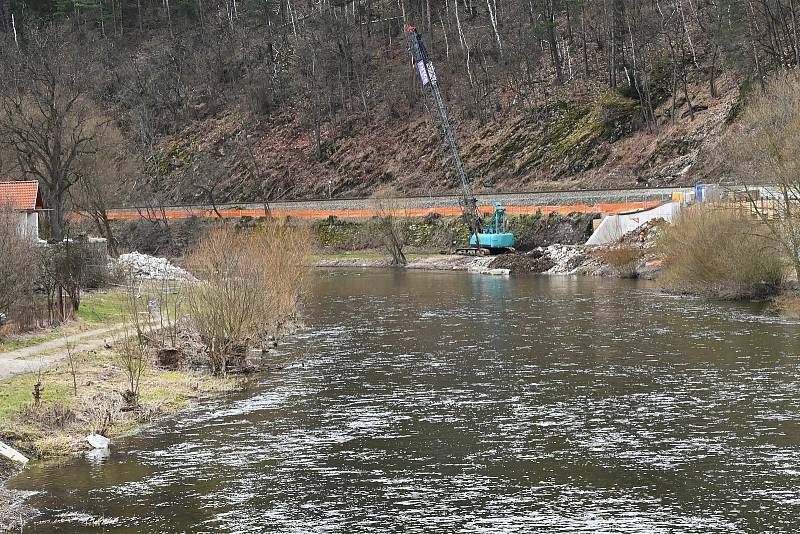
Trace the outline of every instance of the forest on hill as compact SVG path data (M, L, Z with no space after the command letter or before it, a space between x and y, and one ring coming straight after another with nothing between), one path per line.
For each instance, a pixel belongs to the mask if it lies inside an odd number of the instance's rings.
M459 136L467 170L479 191L680 184L719 179L725 169L715 150L748 97L776 72L795 69L800 59L797 6L794 0L381 0L0 0L0 176L41 180L50 205L59 210L70 203L87 210L132 203L221 202L338 196L366 196L382 190L421 195L455 188L442 141L430 119L409 50L405 26L414 23L429 47Z

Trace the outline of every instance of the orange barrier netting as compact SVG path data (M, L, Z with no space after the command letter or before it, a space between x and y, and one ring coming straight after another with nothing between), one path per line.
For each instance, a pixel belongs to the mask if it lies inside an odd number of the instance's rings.
M209 218L216 218L220 215L224 218L236 218L249 217L254 218L265 217L264 209L219 209L219 215L213 209L185 208L175 208L155 211L128 209L113 210L108 213L110 220L133 220L147 218L183 219L192 217ZM553 213L567 214L572 212L614 214L649 209L660 205L663 201L641 201L637 202L564 205L528 206L505 205L508 215L530 215L540 212L544 214ZM325 219L331 216L344 219L366 219L378 216L381 210L376 209L311 210L278 208L270 210L271 216L278 218ZM445 216L458 216L462 213L460 207L439 207L437 208L414 208L389 210L398 216L423 217L434 213ZM490 206L479 207L481 214L491 214L494 208Z

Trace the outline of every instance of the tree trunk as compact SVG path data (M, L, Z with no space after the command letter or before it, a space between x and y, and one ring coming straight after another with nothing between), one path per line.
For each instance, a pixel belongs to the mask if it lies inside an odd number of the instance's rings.
M590 73L588 58L587 42L586 31L585 10L585 6L583 4L581 7L581 28L582 50L584 66L584 73L585 77L589 77Z
M103 232L107 241L107 246L108 252L110 256L116 258L118 255L118 249L117 242L110 224L107 213L103 212L101 216L104 231Z
M11 31L11 7L10 0L0 0L0 30L6 32Z
M553 1L549 0L548 5L548 37L550 44L551 60L555 69L557 82L561 85L563 82L563 75L560 55L558 49L556 31L555 25L556 25Z
M49 203L44 207L50 210L48 213L47 220L49 228L49 235L50 239L59 242L63 241L65 233L64 206L64 198L63 194L58 194L56 191L46 196L49 198Z

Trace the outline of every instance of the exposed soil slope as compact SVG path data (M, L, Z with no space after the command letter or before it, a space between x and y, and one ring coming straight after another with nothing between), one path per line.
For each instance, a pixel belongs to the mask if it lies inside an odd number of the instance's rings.
M166 201L215 203L287 198L363 197L388 189L399 193L424 195L455 190L456 182L435 127L421 112L406 118L391 118L387 112L368 116L353 114L322 131L322 157L317 159L312 129L290 108L268 117L256 117L247 112L227 109L197 120L161 142L162 170L169 179ZM692 118L684 98L674 102L675 122L672 118L673 102L667 101L656 109L657 125L644 125L638 102L612 92L585 98L584 102L551 101L525 109L508 108L484 123L470 118L457 122L466 167L478 192L594 188L619 188L632 186L690 184L712 178L701 175L694 169L711 155L731 116L740 96L735 79L721 78L718 82L719 97L712 98L704 85L691 86ZM208 160L225 172L211 173L201 170Z

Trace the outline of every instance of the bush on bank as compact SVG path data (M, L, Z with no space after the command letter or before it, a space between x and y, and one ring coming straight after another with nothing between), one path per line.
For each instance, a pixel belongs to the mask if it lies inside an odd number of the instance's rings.
M698 294L716 298L731 299L748 298L772 294L778 291L784 279L785 263L780 253L765 235L760 223L744 211L703 206L696 206L683 211L676 223L667 229L659 239L658 246L667 266L662 282L665 288L677 292Z
M265 346L270 335L275 336L295 322L301 298L307 287L309 240L307 231L286 225L273 224L263 226L253 231L243 231L226 226L216 228L203 238L187 259L187 266L200 281L190 287L187 302L190 322L208 349L212 371L216 374L225 374L228 367L243 359L249 343L256 342Z

